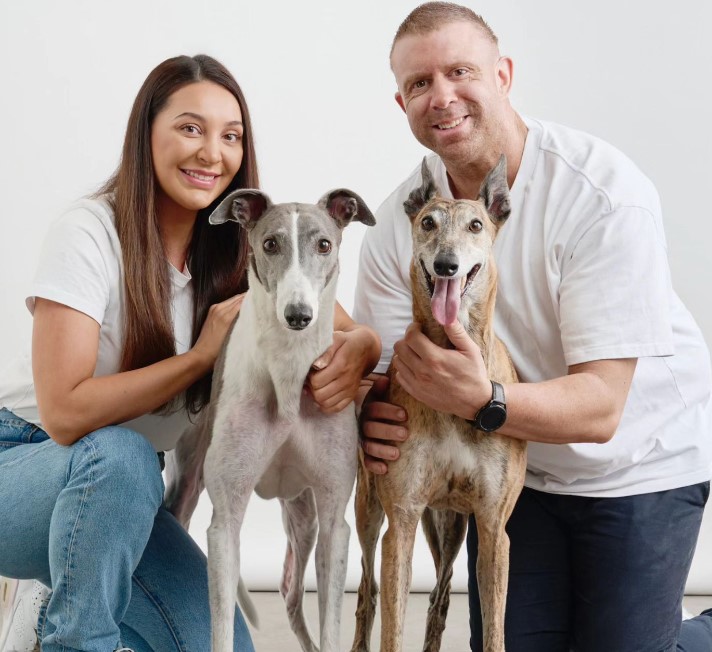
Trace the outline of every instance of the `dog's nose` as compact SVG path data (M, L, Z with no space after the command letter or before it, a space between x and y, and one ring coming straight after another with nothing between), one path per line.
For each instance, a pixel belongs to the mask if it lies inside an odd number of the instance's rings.
M456 257L452 255L439 255L434 262L434 271L439 276L453 276L458 270L458 262Z
M311 308L304 304L293 304L286 307L284 315L290 329L301 330L307 327L313 318L313 313Z

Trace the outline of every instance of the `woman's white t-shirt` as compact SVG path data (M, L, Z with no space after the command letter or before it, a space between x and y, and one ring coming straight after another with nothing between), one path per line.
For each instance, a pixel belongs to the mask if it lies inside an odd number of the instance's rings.
M94 376L108 375L119 372L123 339L123 313L124 291L121 249L114 223L113 211L105 198L80 200L52 224L43 244L38 269L31 287L31 295L26 300L27 307L32 313L36 296L66 305L89 316L100 325L98 354ZM30 347L15 358L0 376L0 404L27 421L41 426L32 376ZM181 273L169 264L172 287L172 314L177 354L186 352L191 344L193 313L193 292L190 273L186 269ZM190 423L186 411L181 409L168 415L149 414L122 424L146 436L157 450L167 450L173 447Z

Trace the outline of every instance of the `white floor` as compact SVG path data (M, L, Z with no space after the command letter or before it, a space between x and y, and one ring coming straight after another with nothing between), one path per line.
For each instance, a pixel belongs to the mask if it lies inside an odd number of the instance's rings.
M253 631L253 640L257 652L299 652L300 648L289 626L282 598L277 592L252 592L251 594L259 613L261 624L259 631ZM466 594L452 594L446 629L443 636L441 652L464 652L469 649L469 632ZM405 630L404 650L421 650L425 619L428 605L428 595L424 593L412 593L409 598ZM355 593L346 593L344 603L341 632L341 650L345 651L350 650L354 631L354 616L357 597ZM314 634L318 629L318 611L316 593L310 592L305 595L305 612ZM712 607L712 596L687 596L683 605L695 615L704 609ZM380 632L380 623L377 615L372 638L373 649L377 651Z

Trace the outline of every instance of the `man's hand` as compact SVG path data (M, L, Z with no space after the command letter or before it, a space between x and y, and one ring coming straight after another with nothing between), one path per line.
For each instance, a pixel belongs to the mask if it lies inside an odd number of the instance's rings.
M434 344L422 333L420 325L415 323L410 324L403 339L394 345L394 362L397 380L406 391L418 400L433 409L471 420L476 413L491 397L491 385L480 349L470 338L458 320L444 328L455 349L444 349Z
M401 407L387 402L389 381L386 376L377 376L370 390L364 400L360 415L361 431L361 445L364 452L364 462L368 471L378 474L385 474L388 470L388 461L398 460L399 454L398 443L406 440L409 434L406 426L407 418L406 411Z

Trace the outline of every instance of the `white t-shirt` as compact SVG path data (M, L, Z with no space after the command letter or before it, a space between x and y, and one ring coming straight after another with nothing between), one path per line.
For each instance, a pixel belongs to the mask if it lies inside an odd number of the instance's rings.
M94 377L112 374L119 372L123 339L123 297L124 291L121 249L114 223L113 210L103 198L98 200L85 199L78 202L52 224L42 247L39 266L26 302L28 309L33 313L35 297L45 298L68 306L84 313L100 324L98 357ZM17 356L0 375L0 404L27 421L41 426L32 376L30 347ZM172 286L172 314L177 353L185 353L191 346L193 299L191 277L187 269L182 273L170 266ZM158 451L172 448L189 424L187 412L183 409L166 416L149 414L122 424L144 435Z
M494 243L499 279L494 331L507 344L521 382L537 382L566 375L568 366L598 359L639 358L621 423L613 439L605 444L529 444L526 485L546 492L592 496L621 496L659 491L708 480L712 474L712 416L710 356L699 329L671 287L659 198L651 182L619 151L597 138L559 125L526 119L528 130L522 162L511 191L512 212ZM354 318L375 328L383 339L383 356L377 370L384 373L391 359L393 343L402 337L412 317L409 269L412 253L410 222L401 206L411 190L421 185L419 166L382 205L376 215L377 225L368 231L362 245ZM443 161L431 154L427 161L442 195L452 198Z

